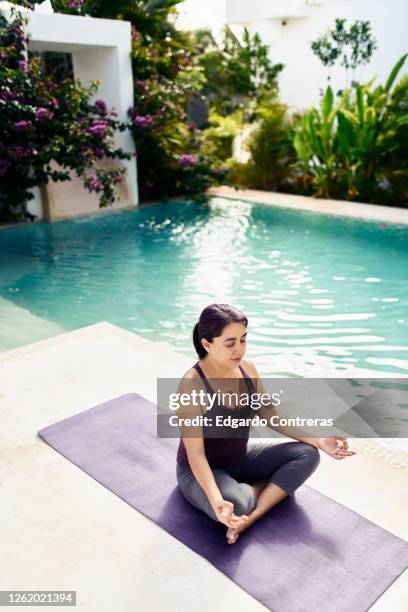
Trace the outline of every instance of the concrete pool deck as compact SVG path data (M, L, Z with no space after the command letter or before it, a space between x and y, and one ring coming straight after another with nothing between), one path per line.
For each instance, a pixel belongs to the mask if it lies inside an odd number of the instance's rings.
M59 420L126 393L137 392L156 402L156 377L180 377L191 365L194 359L177 353L163 343L156 343L106 322L103 322L0 353L0 446L1 450L0 485L2 493L0 516L2 546L0 554L1 573L0 590L60 589L77 591L77 610L83 612L100 612L144 610L151 612L186 611L192 608L197 612L212 610L233 609L237 612L253 612L267 609L207 562L90 477L50 447L37 436L38 430ZM321 452L321 465L306 483L402 538L408 539L408 522L406 518L408 503L407 471L361 449L365 441L350 439L350 446L358 455L338 462ZM404 572L369 610L376 612L402 612L408 609L408 572Z
M232 187L223 186L209 189L207 193L212 196L246 201L246 202L266 204L282 208L295 209L361 219L368 221L373 221L396 224L408 225L408 209L379 205L330 199L316 198L305 196L249 189L236 189Z

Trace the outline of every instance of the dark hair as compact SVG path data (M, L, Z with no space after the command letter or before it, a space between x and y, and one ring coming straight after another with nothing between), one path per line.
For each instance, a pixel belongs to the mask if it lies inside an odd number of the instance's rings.
M221 335L225 326L232 322L242 322L246 327L249 321L242 311L235 307L228 304L211 304L204 309L201 313L198 321L194 327L193 334L193 340L194 346L199 357L202 358L208 353L200 341L204 337L208 342L212 342L213 338Z

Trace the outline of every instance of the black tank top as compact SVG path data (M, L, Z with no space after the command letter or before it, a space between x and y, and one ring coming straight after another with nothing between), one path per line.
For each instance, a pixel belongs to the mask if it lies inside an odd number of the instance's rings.
M205 452L208 462L211 467L228 467L237 465L241 463L246 454L250 425L248 424L236 428L228 427L228 438L218 437L214 437L217 433L217 428L203 425L203 435ZM213 424L215 421L215 417L219 415L223 418L227 416L250 419L257 413L249 406L243 406L236 409L229 408L215 401L211 411L207 414L213 418ZM188 457L182 437L180 437L179 445L177 455L177 462L189 467ZM193 367L197 370L203 382L207 392L212 395L215 394L204 373L198 362ZM239 366L248 387L248 392L250 396L256 391L255 386L252 380L241 365Z

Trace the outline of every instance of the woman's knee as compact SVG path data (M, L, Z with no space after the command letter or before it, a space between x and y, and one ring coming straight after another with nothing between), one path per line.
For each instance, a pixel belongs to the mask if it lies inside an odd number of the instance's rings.
M311 473L315 471L319 464L321 460L319 450L315 447L309 444L304 443L304 447L301 452L301 454Z
M234 513L239 516L243 515L247 515L255 508L256 504L256 498L255 493L250 485L245 483L240 483L241 487L237 491L229 492L231 493L226 492L223 496L225 500L230 501L233 505L234 509Z

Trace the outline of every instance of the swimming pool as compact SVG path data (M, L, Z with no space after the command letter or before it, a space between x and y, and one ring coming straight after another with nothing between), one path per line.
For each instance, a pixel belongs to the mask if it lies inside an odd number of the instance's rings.
M214 198L206 205L178 202L143 206L131 211L119 211L51 224L38 223L2 229L0 233L0 296L31 312L68 330L106 320L154 340L168 342L174 349L194 358L191 341L191 330L202 308L211 302L229 302L242 308L249 317L248 356L255 361L262 375L315 375L323 370L337 376L350 373L396 373L400 375L408 374L408 303L407 280L408 227L253 204L242 201Z

